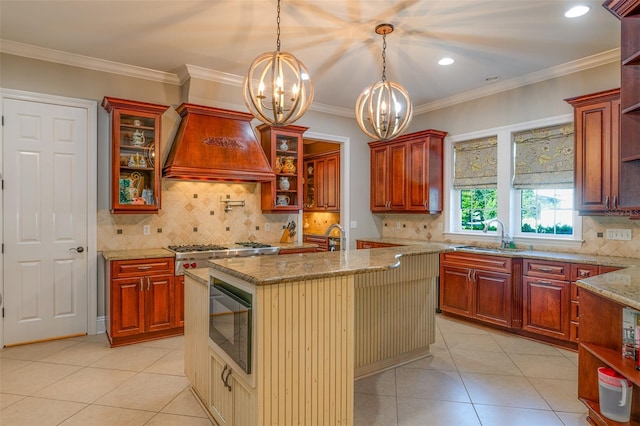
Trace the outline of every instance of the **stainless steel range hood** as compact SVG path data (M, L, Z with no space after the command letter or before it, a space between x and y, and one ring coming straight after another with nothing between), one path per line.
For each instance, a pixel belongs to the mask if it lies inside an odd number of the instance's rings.
M236 182L262 182L275 180L275 175L250 123L253 118L252 114L184 103L176 109L182 118L170 151L163 168L163 177L173 179Z

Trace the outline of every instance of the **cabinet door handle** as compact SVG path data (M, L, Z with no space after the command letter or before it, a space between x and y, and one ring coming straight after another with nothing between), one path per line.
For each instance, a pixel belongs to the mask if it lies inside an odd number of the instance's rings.
M151 290L150 289L150 279L147 275L146 279L147 277L147 291Z
M553 272L553 269L551 268L546 268L542 267L537 269L539 269L539 271L549 273Z
M609 210L609 197L608 195L606 196L605 205L606 209Z
M152 269L152 266L146 265L144 266L138 266L137 269L140 270L147 270Z
M424 200L423 204L424 210L427 210L427 206L428 200Z
M142 276L139 280L140 286L140 291L142 292L144 290L143 287L143 280Z
M617 195L614 195L613 198L613 210L617 210L618 201L617 199Z
M537 280L536 283L539 284L552 285L552 282L551 281L541 280Z
M232 372L232 370L231 368L227 368L226 364L224 369L221 375L221 376L224 385L228 390L230 393L232 390L231 386L228 381L228 380ZM227 370L227 374L225 377L224 374L225 370Z
M224 375L228 367L226 364L225 365L221 373L220 377L223 382L224 384L225 382L225 386L226 388L226 384L225 380Z

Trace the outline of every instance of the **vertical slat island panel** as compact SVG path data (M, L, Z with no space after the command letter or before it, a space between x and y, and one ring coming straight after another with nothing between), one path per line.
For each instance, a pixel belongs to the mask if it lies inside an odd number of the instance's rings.
M338 276L326 278L256 287L258 305L256 311L257 338L256 346L265 349L257 352L256 382L259 395L268 395L258 407L258 424L353 424L353 313L354 309L353 276Z
M435 342L435 328L434 313L437 305L436 290L439 271L439 255L435 253L404 257L399 267L374 273L355 275L355 374L356 378L427 355L429 351L429 345Z

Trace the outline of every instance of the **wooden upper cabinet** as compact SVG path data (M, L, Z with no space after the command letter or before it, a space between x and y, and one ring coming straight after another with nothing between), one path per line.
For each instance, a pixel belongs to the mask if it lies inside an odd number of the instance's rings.
M110 207L112 213L157 213L160 208L161 190L161 169L159 161L162 157L159 149L160 145L159 140L161 136L161 118L168 106L114 98L106 96L101 104L110 115L111 125L111 177L110 181L111 197Z
M606 0L603 5L621 20L621 62L620 115L620 185L619 204L622 209L633 210L632 215L640 219L640 186L638 182L640 178L640 0Z
M303 134L308 127L295 126L273 127L264 124L257 127L260 134L262 147L276 175L275 181L261 183L261 207L263 212L274 213L290 213L302 210L303 178Z
M379 141L370 143L371 165L371 192L370 207L372 212L442 213L443 159L443 143L446 132L435 130L426 130L402 136L391 141Z
M575 192L576 208L582 215L595 215L618 209L620 197L619 189L620 141L619 131L620 111L620 89L614 89L565 100L574 107L575 139Z
M329 211L338 212L340 208L340 155L339 151L330 151L332 152L313 155L305 156L304 167L303 173L305 177L304 182L304 211Z

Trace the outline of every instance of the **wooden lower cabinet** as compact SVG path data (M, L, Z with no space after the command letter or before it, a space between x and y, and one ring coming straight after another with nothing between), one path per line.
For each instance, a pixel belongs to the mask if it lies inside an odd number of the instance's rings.
M570 304L570 282L524 276L523 281L523 330L564 340L569 340Z
M588 408L587 422L592 425L636 425L640 423L640 373L636 368L636 362L632 359L623 358L621 354L622 338L622 311L625 305L612 300L598 293L580 288L580 302L582 309L580 320L581 333L578 348L578 397ZM610 367L630 381L633 385L631 408L631 420L627 423L618 423L604 417L600 411L598 375L598 367ZM630 306L637 310L637 306Z
M329 251L329 236L316 235L306 234L303 237L303 242L308 243L317 244L316 251L321 252L325 252Z
M469 317L473 316L472 310L473 300L473 287L470 281L470 269L466 268L451 266L442 266L440 274L440 307L442 311Z
M281 248L279 252L278 251L278 255L296 254L303 253L312 253L318 251L316 247L298 247L294 248Z
M614 267L531 259L524 259L523 268L524 272L523 283L523 330L538 335L547 336L564 341L579 342L579 322L581 309L580 302L580 293L576 281L619 269Z
M107 333L111 346L115 346L160 338L183 333L183 326L176 325L175 304L174 258L164 258L125 260L110 261L107 268L106 307L109 317L107 321Z
M174 325L180 327L184 327L184 288L185 276L176 276L174 279Z
M441 253L440 260L440 309L445 312L467 317L487 323L509 328L513 326L515 320L516 325L520 325L519 310L513 308L520 303L519 281L519 274L521 270L521 260L504 257L479 255L459 252Z

